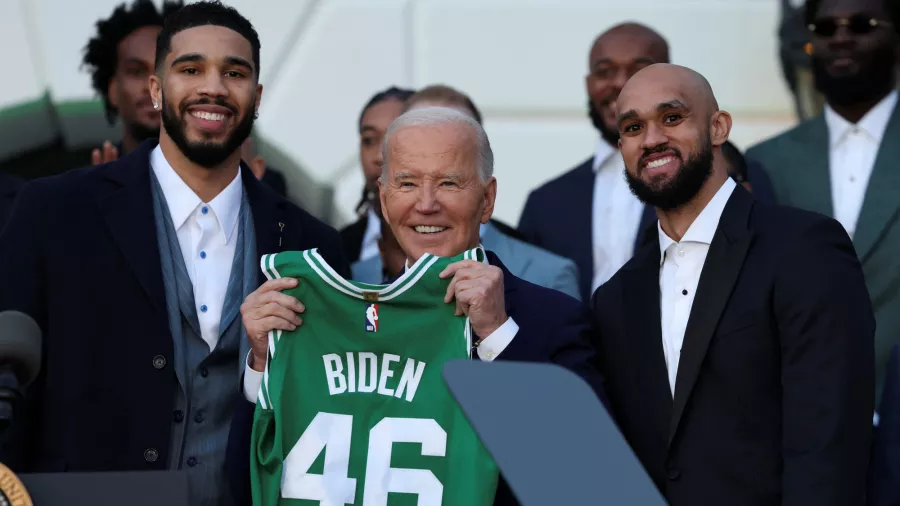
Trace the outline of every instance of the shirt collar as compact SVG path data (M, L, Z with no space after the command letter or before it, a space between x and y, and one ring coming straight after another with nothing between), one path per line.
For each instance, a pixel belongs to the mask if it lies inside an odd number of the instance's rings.
M898 98L898 90L893 90L883 99L864 115L855 126L869 135L880 145L888 123L897 104ZM847 133L854 125L835 112L830 106L826 104L824 114L829 133L830 148L833 148L838 145Z
M409 261L408 257L405 261L405 270L408 270L410 267ZM483 245L479 243L478 247L484 250L484 249ZM487 259L485 259L485 263L488 263Z
M601 138L598 143L592 163L593 170L595 173L599 172L604 163L617 151L617 149Z
M191 215L203 202L189 186L184 182L167 161L159 145L151 152L151 166L160 184L176 230L180 229ZM237 175L208 205L212 210L225 235L226 242L230 241L235 230L242 198L241 170L239 166Z
M729 176L713 197L691 224L679 243L691 242L710 245L725 207L736 185L737 184ZM666 250L676 242L664 232L659 221L657 223L660 252L660 265L664 261Z

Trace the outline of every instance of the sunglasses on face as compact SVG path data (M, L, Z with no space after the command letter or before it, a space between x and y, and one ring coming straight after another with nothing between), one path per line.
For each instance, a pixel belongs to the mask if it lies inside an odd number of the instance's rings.
M809 30L819 36L824 37L830 37L834 35L841 26L845 26L852 34L862 35L870 33L879 27L890 27L891 23L887 21L878 19L868 15L862 14L859 14L844 18L822 18L807 26Z

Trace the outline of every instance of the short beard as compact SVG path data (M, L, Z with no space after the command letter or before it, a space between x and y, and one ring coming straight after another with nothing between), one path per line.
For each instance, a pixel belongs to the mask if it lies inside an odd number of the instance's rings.
M682 160L682 165L679 171L669 180L645 182L639 176L633 176L629 170L625 168L625 177L633 194L642 202L661 210L666 211L677 209L692 201L712 174L713 158L711 139L707 135L698 152L684 160L679 151L669 147L661 147L652 151L645 152L645 156L655 152L672 151Z
M222 163L230 156L238 150L250 134L254 124L254 115L248 112L240 121L226 140L221 143L202 141L192 142L187 139L185 132L185 123L182 118L188 112L184 111L180 117L174 108L169 106L163 95L162 104L162 123L168 135L183 154L194 163L208 169L214 168ZM213 104L228 108L235 114L233 107L220 100L213 101L208 100L197 103L202 104Z
M588 114L594 127L600 134L602 139L612 146L617 148L619 139L619 133L617 129L610 129L606 126L600 113L599 113L592 100L588 99Z
M894 87L895 79L895 67L896 55L890 44L884 44L876 49L870 60L862 65L857 73L852 75L838 76L830 75L826 68L826 63L819 58L812 58L812 67L816 88L825 96L829 103L839 106L851 106L857 104L871 102L888 93Z

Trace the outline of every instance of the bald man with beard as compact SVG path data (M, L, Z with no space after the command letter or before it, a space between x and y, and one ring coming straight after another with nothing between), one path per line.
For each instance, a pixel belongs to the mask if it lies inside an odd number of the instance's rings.
M728 177L722 149L733 125L729 113L720 110L707 80L692 70L669 64L653 64L636 73L618 95L616 119L627 184L642 202L655 208L658 219L655 233L647 234L634 257L595 293L592 303L597 327L598 355L611 405L623 434L671 506L721 505L736 506L842 506L863 504L873 409L874 317L859 262L849 238L839 222L815 213L761 203Z
M585 301L631 257L643 233L654 225L656 218L653 208L642 204L630 191L621 175L624 168L621 155L617 149L619 134L616 123L615 109L618 96L628 79L640 70L652 64L669 62L669 45L662 35L646 25L629 22L616 25L601 34L594 40L587 59L588 71L584 79L588 103L588 116L599 135L594 153L577 166L531 192L523 209L518 228L527 241L554 253L574 261L578 269L580 298ZM757 162L748 165L746 177L753 186L754 195L760 200L773 200L770 180L764 169Z

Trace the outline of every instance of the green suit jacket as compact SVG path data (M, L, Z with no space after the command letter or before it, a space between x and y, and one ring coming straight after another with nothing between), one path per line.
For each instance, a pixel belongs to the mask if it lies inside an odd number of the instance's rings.
M868 185L854 235L852 239L862 266L876 318L876 398L880 398L886 366L893 344L900 339L900 223L897 218L900 214L900 108L895 107L884 134ZM821 115L802 123L787 132L747 149L746 156L763 164L770 176L778 203L809 210L834 217L829 168L829 136L825 117Z

